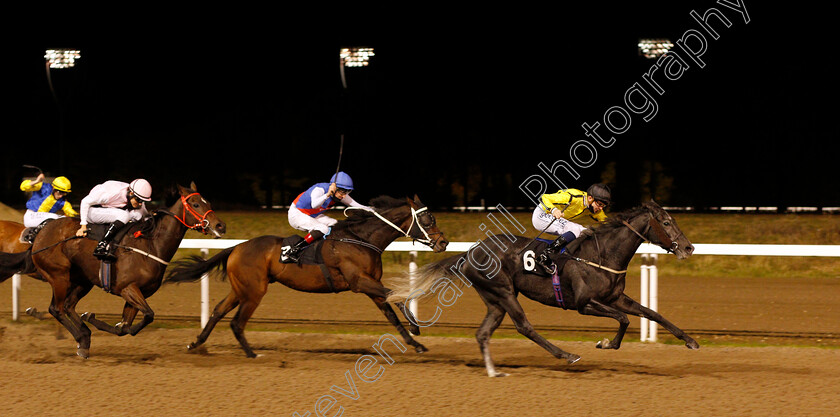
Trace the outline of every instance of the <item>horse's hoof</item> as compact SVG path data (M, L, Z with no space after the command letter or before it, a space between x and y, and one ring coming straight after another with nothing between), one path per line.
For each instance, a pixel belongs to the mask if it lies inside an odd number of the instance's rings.
M425 346L417 344L419 345L415 346L415 352L418 353L423 353L428 351L428 350Z
M572 354L567 358L568 365L569 364L573 364L575 363L581 359L580 356Z
M37 312L36 308L32 307L30 307L25 310L25 314L35 317L37 316Z
M686 343L686 347L690 349L695 350L700 348L700 346L695 340L691 339Z
M80 316L80 318L83 322L85 321L90 322L90 320L95 318L95 314L94 313L86 312Z
M76 353L77 353L78 356L84 359L88 359L89 357L89 349L85 348L78 348Z
M409 330L410 332L413 336L417 336L421 335L421 332L419 326L411 326Z
M495 372L491 373L488 373L488 376L491 377L504 377L509 376L509 374L501 372Z
M596 343L596 348L601 349L606 349L610 348L610 340L606 338L605 338Z

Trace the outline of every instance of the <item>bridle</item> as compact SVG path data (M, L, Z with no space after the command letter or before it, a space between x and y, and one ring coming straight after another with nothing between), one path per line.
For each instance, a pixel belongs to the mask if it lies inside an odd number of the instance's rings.
M180 196L183 208L181 217L172 213L169 213L178 220L185 226L190 229L202 232L204 234L208 234L209 225L210 223L207 217L210 213L214 213L212 209L208 209L204 214L200 214L188 204L187 200L193 196L198 196L202 198L199 193L196 192L185 196ZM186 219L187 213L191 214L198 222L193 225L187 224Z
M428 232L421 224L419 220L419 215L423 213L431 215L427 211L427 207L424 207L417 209L410 207L411 211L411 223L406 231L403 230L398 226L374 210L366 209L382 221L398 231L404 236L421 243L433 249L434 247L443 235L443 232L438 232L431 235ZM423 238L418 238L411 235L412 228L416 225L423 235ZM365 209L360 207L347 207L345 210L345 216L347 210L354 209ZM432 239L432 235L434 235L435 239Z
M652 213L648 212L649 219L645 233L652 229L661 243L657 245L669 253L673 253L679 244L669 237L663 226L656 220ZM639 232L625 220L622 220L622 223L637 235L645 242L650 242L650 240L643 234ZM680 236L684 235L681 231Z

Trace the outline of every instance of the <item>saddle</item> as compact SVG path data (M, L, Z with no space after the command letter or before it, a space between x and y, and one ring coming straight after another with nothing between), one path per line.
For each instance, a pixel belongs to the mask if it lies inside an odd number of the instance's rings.
M553 240L549 240L540 238L537 238L523 249L522 253L526 254L530 251L534 259L540 255ZM525 273L533 274L545 277L551 277L552 275L544 270L542 267L535 262L523 262L523 268ZM563 267L569 258L565 256L559 257L555 255L554 263L556 267L555 273L559 275ZM559 252L562 253L566 253L566 246Z
M121 244L126 235L130 233L136 238L140 238L153 230L155 225L154 217L148 216L139 221L126 224L121 228L117 232L111 244ZM109 260L100 260L99 278L103 290L111 294L111 285L113 281L114 269L113 265L115 261ZM89 224L86 238L96 241L100 241L111 224Z
M320 250L326 240L327 239L318 239L318 240L304 247L300 254L297 265L317 265L321 270L323 276L329 287L332 292L336 292L331 274L324 263L324 260ZM303 237L296 235L291 235L293 236L284 237L281 244L281 247L292 246L303 240Z
M36 226L26 228L22 231L19 239L21 243L25 243L32 244L34 241L37 235L43 228L46 224L55 219L46 219Z

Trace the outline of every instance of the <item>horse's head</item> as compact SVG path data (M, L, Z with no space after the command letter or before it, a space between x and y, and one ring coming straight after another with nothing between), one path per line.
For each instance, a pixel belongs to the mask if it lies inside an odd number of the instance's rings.
M178 186L182 208L180 217L176 216L184 225L191 229L199 231L205 234L213 234L215 238L219 238L226 233L226 224L220 220L211 207L211 204L200 195L196 190L194 181L189 188Z
M415 194L414 199L406 198L410 208L412 217L411 224L407 233L408 236L427 245L432 248L435 253L444 252L449 242L444 236L444 234L438 227L434 215L428 209L419 199Z
M694 247L677 225L677 224L670 214L655 202L653 200L642 205L650 215L645 236L650 242L659 246L669 252L673 252L679 259L684 259L690 256L694 252Z

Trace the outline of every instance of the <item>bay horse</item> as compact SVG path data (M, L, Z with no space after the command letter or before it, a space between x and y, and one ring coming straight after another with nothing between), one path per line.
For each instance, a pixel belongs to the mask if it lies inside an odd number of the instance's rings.
M546 305L569 310L577 310L579 314L613 318L619 322L618 331L612 341L604 339L595 346L602 349L619 349L629 323L627 313L656 321L692 349L700 348L698 343L658 313L639 304L624 293L626 269L641 243L649 241L685 260L695 249L668 212L652 201L641 206L612 216L603 224L586 230L566 247L567 251L551 256L557 267L554 277L546 277L534 264L534 257L546 244L524 236L498 235L486 239L466 252L419 268L413 283L405 276L390 284L393 289L386 300L407 304L409 300L419 300L437 292L446 291L447 286L473 286L486 305L487 313L476 335L489 377L507 375L496 371L489 350L489 338L508 313L518 332L533 341L559 359L564 359L570 364L580 360L580 356L566 352L552 344L534 330L517 299L519 294ZM505 250L498 246L499 241L510 247ZM491 264L499 266L487 274Z
M29 243L21 240L23 231L27 228L21 223L12 221L0 220L0 252L7 253L13 253L24 252L30 247ZM0 283L5 281L18 271L0 274ZM22 271L23 273L27 273L26 271Z
M59 218L46 224L27 251L13 254L0 253L0 272L22 270L31 265L52 286L53 294L49 311L71 334L78 343L77 354L83 358L89 357L91 331L84 323L89 323L98 329L118 336L135 335L154 320L154 312L145 300L159 289L167 265L177 250L187 230L195 230L221 237L226 232L226 225L217 217L210 204L196 191L194 182L189 189L178 185L179 199L167 210L154 210L151 223L144 221L129 224L130 230L117 246L118 259L113 264L110 292L126 300L121 321L113 326L97 319L93 313L76 314L75 306L95 286L104 286L99 275L101 262L92 255L97 240L75 237L81 221L77 218ZM141 323L132 324L138 311L144 313ZM141 230L144 225L152 227Z
M257 357L244 336L245 326L266 293L270 283L279 282L288 287L302 292L325 293L351 291L367 295L408 343L419 353L427 350L423 345L413 339L385 299L389 290L382 286L382 251L398 237L407 237L431 247L435 253L444 251L448 242L436 224L435 219L415 194L414 199L399 199L386 196L377 197L371 201L372 210L351 210L347 219L339 221L321 243L312 243L304 252L311 250L318 251L322 260L322 265L294 263L283 263L279 261L285 238L277 236L260 236L226 249L206 260L196 256L173 263L167 276L167 283L193 282L220 266L222 278L229 279L232 290L215 308L207 323L195 341L188 346L189 350L196 349L206 341L216 324L232 309L240 306L229 325L248 358ZM419 327L411 326L412 332L419 335ZM398 310L406 311L401 304L397 304Z

